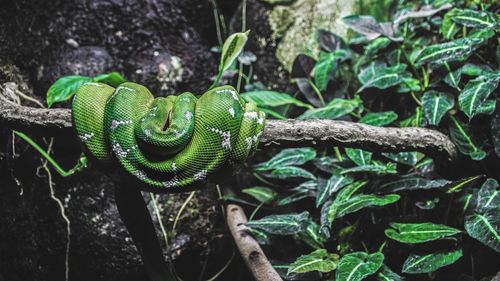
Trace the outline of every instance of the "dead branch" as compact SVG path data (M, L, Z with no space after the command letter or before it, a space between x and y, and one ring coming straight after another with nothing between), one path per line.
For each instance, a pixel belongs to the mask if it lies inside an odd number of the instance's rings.
M226 206L227 220L227 225L228 225L232 235L241 255L250 271L254 277L256 281L282 281L282 279L272 266L255 239L250 235L248 227L245 226L247 219L243 210L240 206L233 204L229 204Z
M261 139L261 146L297 147L302 146L335 146L352 147L381 152L418 151L427 155L444 165L451 163L457 159L458 155L457 148L446 135L435 130L423 128L411 128L377 127L359 123L333 120L268 120ZM55 135L72 133L71 113L69 109L42 109L15 105L0 101L0 125L10 128L27 132L40 133L46 135Z

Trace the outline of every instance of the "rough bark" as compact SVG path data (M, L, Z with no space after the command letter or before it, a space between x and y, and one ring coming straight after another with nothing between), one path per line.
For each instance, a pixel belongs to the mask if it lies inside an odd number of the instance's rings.
M313 145L317 146L332 145L359 148L383 152L410 151L417 151L427 154L443 164L447 162L451 163L457 159L458 153L455 146L447 136L435 130L420 128L402 128L378 127L357 123L333 120L268 120L261 141L262 146L275 145L288 147ZM69 109L40 109L28 107L11 105L4 103L0 105L0 124L19 130L39 132L46 134L66 132L71 131L71 114Z
M265 255L257 241L250 235L249 230L245 225L247 222L247 218L243 210L240 206L233 204L228 204L226 207L227 219L227 223L236 244L243 259L256 281L282 281L282 280L278 273L274 269Z

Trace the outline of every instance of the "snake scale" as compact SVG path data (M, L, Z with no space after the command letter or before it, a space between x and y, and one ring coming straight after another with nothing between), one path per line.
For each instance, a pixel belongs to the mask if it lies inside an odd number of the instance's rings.
M265 115L252 103L246 103L232 86L221 86L208 91L199 97L187 92L175 96L159 97L155 98L146 87L135 83L127 82L115 88L105 84L89 82L82 85L75 95L72 105L72 116L73 124L89 158L98 162L106 167L117 167L141 182L144 190L163 192L183 191L187 188L197 187L227 161L242 162L256 150L259 138L265 126Z

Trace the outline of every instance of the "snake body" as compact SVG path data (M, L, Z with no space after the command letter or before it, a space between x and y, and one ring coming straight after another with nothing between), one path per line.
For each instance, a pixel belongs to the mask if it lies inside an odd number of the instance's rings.
M201 184L227 161L242 162L256 150L259 137L265 125L265 114L259 110L255 104L245 102L233 87L227 86L218 87L208 91L198 98L191 93L186 92L179 95L155 98L146 87L130 82L123 83L116 88L103 84L90 82L82 85L74 96L72 107L73 124L89 158L97 161L107 167L116 166L142 183L146 190L162 192L181 191Z

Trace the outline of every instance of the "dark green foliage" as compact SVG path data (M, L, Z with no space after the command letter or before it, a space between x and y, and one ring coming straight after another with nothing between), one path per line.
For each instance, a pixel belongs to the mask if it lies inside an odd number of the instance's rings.
M450 277L442 274L463 264L475 263L470 256L475 259L486 253L492 255L500 250L500 213L498 183L490 177L497 177L500 163L500 114L496 107L500 82L498 36L500 21L492 5L467 2L433 1L397 1L390 18L373 15L353 15L342 19L353 30L350 37L342 38L326 30L318 30L321 51L316 60L304 54L296 58L291 75L300 92L294 95L265 91L243 93L245 98L256 102L280 118L315 119L338 119L378 126L429 127L446 133L464 156L460 160L465 168L457 171L453 179L440 175L429 155L411 151L381 153L353 148L320 148L284 149L266 162L254 166L254 172L266 189L259 187L243 191L269 206L277 207L259 212L261 219L249 222L248 226L268 235L269 249L275 257L283 253L283 244L271 237L288 235L287 248L293 243L297 246L292 257L288 251L280 262L282 278L299 281L303 274L315 273L309 280L360 280L367 277L382 280L403 280L411 274L420 274L421 280L452 280L471 273L465 270ZM499 269L489 265L488 270L496 273ZM475 273L475 280L487 276Z

